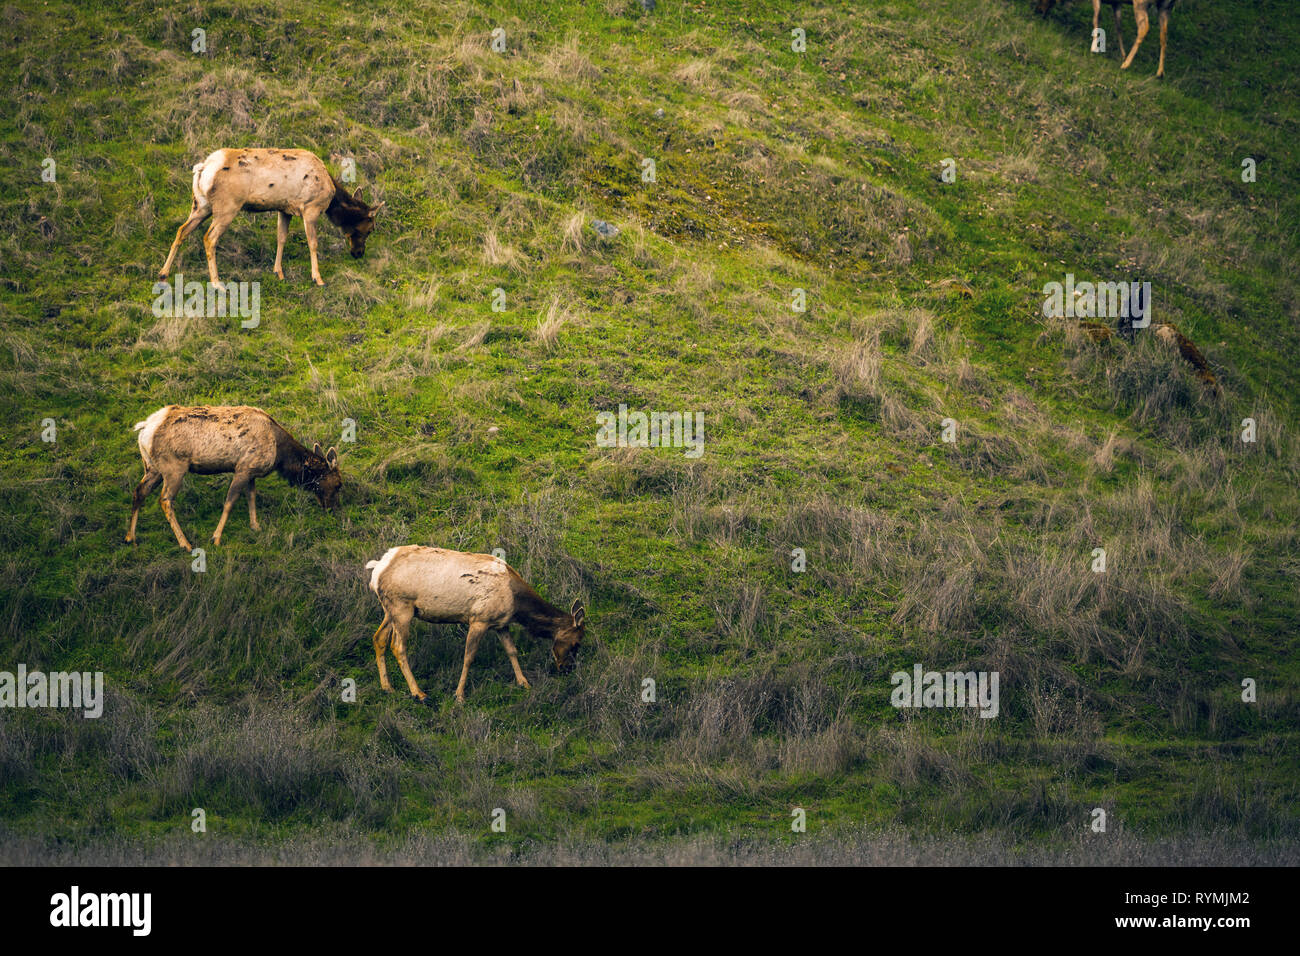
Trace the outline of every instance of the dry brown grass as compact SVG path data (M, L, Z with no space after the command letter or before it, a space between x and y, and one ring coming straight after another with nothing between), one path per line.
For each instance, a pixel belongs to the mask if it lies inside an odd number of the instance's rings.
M570 249L576 253L582 253L584 248L584 240L583 229L586 218L582 211L578 211L566 219L562 227L561 244L561 249Z
M483 247L481 259L485 264L492 266L502 266L516 270L520 268L522 258L518 250L500 241L495 230L491 229L484 234Z
M574 315L565 307L561 305L558 298L552 298L548 306L539 312L534 334L537 341L543 345L548 351L555 347L560 330L574 319Z

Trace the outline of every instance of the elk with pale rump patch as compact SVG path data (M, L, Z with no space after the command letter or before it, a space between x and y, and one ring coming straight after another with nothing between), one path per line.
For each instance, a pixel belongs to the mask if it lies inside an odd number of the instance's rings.
M275 275L283 280L282 256L291 217L301 216L310 254L312 279L318 285L324 285L318 266L316 223L322 213L348 236L352 256L359 259L364 253L367 238L374 228L374 217L386 203L371 206L350 194L328 171L322 161L309 151L294 149L218 149L193 167L191 214L179 228L159 278L167 279L184 239L211 215L213 221L203 239L211 284L221 289L214 252L219 238L240 211L279 213Z
M545 601L512 567L492 555L466 553L416 545L391 548L380 559L367 562L371 586L386 613L373 639L381 687L391 693L384 655L390 645L413 697L422 702L428 701L411 672L405 649L411 622L414 617L433 623L463 623L469 626L461 674L455 695L458 702L464 703L468 672L484 633L497 629L511 663L519 687L530 687L519 665L516 647L507 630L512 623L520 626L533 636L552 641L551 654L559 671L572 670L585 633L585 611L580 600L567 613Z
M336 449L322 452L318 443L309 451L264 411L250 406L166 406L134 425L146 472L135 490L126 544L134 544L138 515L144 499L161 481L163 485L161 507L182 549L192 550L176 518L172 504L186 473L207 474L234 473L212 542L218 545L232 506L240 494L247 490L250 526L255 532L260 530L255 511L255 480L275 470L292 484L314 492L324 509L336 508L341 482Z

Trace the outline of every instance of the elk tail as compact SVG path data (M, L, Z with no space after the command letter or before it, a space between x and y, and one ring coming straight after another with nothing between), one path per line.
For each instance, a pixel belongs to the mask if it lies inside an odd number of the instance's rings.
M380 559L368 561L365 566L371 572L369 585L372 591L379 596L379 581L382 574L396 555L399 549L395 547L389 549Z
M158 427L162 422L170 406L166 406L156 411L142 421L135 423L132 430L139 432L138 443L143 462L148 470L154 470L154 464L151 454L153 437Z

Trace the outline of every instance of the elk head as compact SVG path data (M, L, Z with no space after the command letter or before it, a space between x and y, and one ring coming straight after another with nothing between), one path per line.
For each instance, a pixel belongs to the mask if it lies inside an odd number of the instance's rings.
M552 649L552 653L558 671L565 673L571 672L576 664L577 654L585 635L585 610L580 600L575 600L570 614L572 622L567 622L555 631Z
M337 507L342 481L338 465L338 457L336 449L331 446L327 452L322 452L321 446L317 442L304 463L304 486L315 493L322 507L327 510L332 510Z
M351 255L355 258L361 258L365 252L366 240L373 230L376 215L387 203L383 201L376 205L371 206L359 200L360 187L352 196L359 214L348 226L344 231L349 241Z

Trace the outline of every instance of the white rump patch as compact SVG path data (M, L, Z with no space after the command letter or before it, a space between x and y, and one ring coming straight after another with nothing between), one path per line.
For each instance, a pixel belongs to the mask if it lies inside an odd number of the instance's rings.
M378 586L380 578L383 573L395 557L400 549L400 547L395 547L388 550L381 559L368 561L365 566L368 569L373 569L370 581L370 587L378 596Z
M217 150L211 154L201 163L194 166L194 189L196 197L206 203L208 193L211 189L216 176L220 170L224 157L225 150Z
M138 442L143 461L148 468L153 469L152 454L152 444L157 429L161 424L171 406L164 406L153 413L144 420L134 425L134 430L139 431Z

